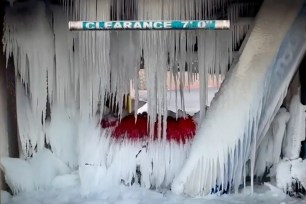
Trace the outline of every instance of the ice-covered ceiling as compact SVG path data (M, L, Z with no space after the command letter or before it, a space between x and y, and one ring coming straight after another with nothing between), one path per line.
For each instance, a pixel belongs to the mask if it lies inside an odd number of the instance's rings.
M224 77L229 68L238 57L244 44L244 40L252 27L252 23L262 1L201 0L188 1L184 0L102 0L58 1L38 1L33 0L11 2L12 7L7 5L4 20L4 49L8 58L13 55L16 69L16 76L22 84L17 91L17 97L23 97L24 101L20 105L28 104L29 108L19 112L19 132L25 137L40 134L37 129L40 125L41 119L46 117L46 104L50 104L51 112L54 105L75 106L83 118L90 118L96 116L102 117L104 109L103 103L110 93L116 96L112 102L123 108L123 99L130 91L130 82L137 91L139 82L138 71L143 60L146 74L148 93L148 113L150 117L150 130L154 131L154 124L158 119L159 125L160 139L166 130L161 128L166 122L167 108L167 90L166 77L169 69L173 77L173 82L180 91L176 94L177 100L181 100L182 107L177 107L184 110L184 92L182 88L192 83L199 76L200 84L201 117L204 118L207 101L208 76ZM153 31L89 32L68 32L68 20L112 20L114 19L155 19L159 20L168 19L229 19L233 25L229 31ZM33 117L33 130L38 133L30 133L25 120L21 121L23 117ZM25 96L21 95L25 87L27 91ZM188 78L182 77L187 69ZM137 93L135 107L137 107ZM121 107L118 114L122 113Z

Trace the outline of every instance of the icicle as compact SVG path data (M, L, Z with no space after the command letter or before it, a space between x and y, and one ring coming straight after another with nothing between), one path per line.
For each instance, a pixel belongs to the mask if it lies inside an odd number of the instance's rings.
M109 58L110 48L110 41L109 32L79 32L75 40L75 53L74 58L78 58L75 65L78 67L75 80L79 83L80 90L78 95L80 96L80 109L82 117L88 118L96 115L97 114L101 117L104 107L103 105L105 94L109 89L110 73L110 62ZM77 16L82 19L93 20L110 20L110 0L99 0L95 1L92 0L88 1L80 1L74 4L74 10L72 16Z
M144 67L146 74L147 85L148 93L148 112L150 119L149 123L150 135L153 138L155 122L156 122L158 118L158 134L160 137L163 132L165 138L165 130L161 132L161 126L166 125L167 111L167 97L166 93L167 89L167 85L166 81L168 64L167 66L168 59L167 46L167 36L168 32L158 31L142 31L141 34L141 40L142 48L144 55ZM138 18L143 20L148 19L163 19L163 5L161 0L151 1L146 0L142 0L138 2ZM163 121L161 121L161 116L163 116ZM164 16L167 18L170 16Z
M140 66L140 56L141 56L140 52L139 33L132 33L132 31L119 31L121 32L112 33L111 38L111 54L110 52L111 58L111 92L116 93L117 97L117 101L119 105L119 111L121 116L122 110L122 105L123 107L122 100L123 96L128 94L130 91L130 81L132 80L136 82L138 77L138 73Z
M208 47L206 44L207 42L208 44L210 39L206 38L207 33L205 32L200 32L198 35L198 64L200 80L200 120L201 122L204 117L206 111L207 99L208 98L206 98L208 90L207 91L208 81L208 65L207 67L205 63L206 61L205 55L206 57L206 47L208 51ZM205 40L208 39L207 41Z
M73 80L73 69L74 71L73 62L73 34L68 30L67 25L68 21L64 13L62 8L54 6L52 8L54 23L54 34L55 40L54 38L55 44L55 62L56 60L55 69L56 69L54 78L55 78L54 102L65 105L71 105L75 103L75 92L73 89L73 87L77 86L76 81ZM51 104L53 101L51 99Z

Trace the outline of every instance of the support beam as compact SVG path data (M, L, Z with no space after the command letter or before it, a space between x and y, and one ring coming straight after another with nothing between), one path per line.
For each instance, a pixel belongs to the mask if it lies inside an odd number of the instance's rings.
M0 145L0 150L1 156L5 154L8 154L8 151L4 150L7 149L4 147L6 142L6 138L3 137L6 135L7 135L6 130L3 124L5 122L3 121L6 116L5 108L4 107L6 106L5 83L6 79L5 68L5 57L3 53L1 51L0 56ZM4 6L5 8L3 1L1 1L0 4L0 39L2 39L3 33L3 24L4 10ZM2 40L0 40L0 45L1 49L3 47Z
M304 57L300 65L299 70L300 78L301 88L300 92L301 96L301 103L304 105L306 105L306 54L305 52Z
M6 69L6 58L3 52L0 52L0 156L19 157L18 133L17 116L16 110L15 77L13 58L9 60L8 66ZM0 47L2 50L3 44L2 45L3 30L3 21L6 4L4 1L0 1ZM1 176L0 181L1 189L7 189L6 185L4 185L3 176Z
M8 156L9 152L8 151L8 138L7 129L5 121L7 119L6 106L6 91L5 86L6 88L5 81L6 83L5 64L5 56L4 56L1 51L0 56L0 158L1 160L1 156ZM3 23L4 10L5 4L4 6L4 1L0 1L0 39L2 39ZM0 169L0 190L8 189L4 182L4 177L2 172ZM0 40L0 45L1 49L3 47L2 42L2 40Z
M18 133L17 115L16 104L16 100L15 77L15 70L13 57L10 57L6 68L6 58L5 54L1 52L0 55L0 74L4 83L1 85L2 90L4 90L4 98L3 96L5 115L5 121L8 137L8 156L13 157L19 157ZM7 4L3 3L0 9L0 19L1 17L0 24L0 47L3 48L2 40L3 34L3 20L5 8Z
M232 25L237 26L239 26L250 25L254 23L254 19L256 18L250 17L241 17Z

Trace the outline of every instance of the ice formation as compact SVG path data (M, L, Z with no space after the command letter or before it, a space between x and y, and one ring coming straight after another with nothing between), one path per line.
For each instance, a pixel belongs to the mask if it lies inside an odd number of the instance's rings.
M249 158L251 151L252 175L254 170L256 148L265 141L265 136L285 94L288 85L295 69L282 60L289 56L288 63L297 62L305 42L305 36L301 37L301 24L305 19L299 18L287 38L304 39L300 44L281 44L302 3L296 0L290 2L282 0L275 4L275 0L266 0L241 59L229 75L207 113L205 112L208 101L208 76L212 75L218 80L223 79L233 58L232 53L249 29L249 25L235 25L241 12L248 9L250 5L235 4L231 6L229 18L233 23L233 28L229 31L147 31L133 32L129 31L115 32L69 32L67 28L67 20L156 19L160 20L173 19L211 19L223 13L230 2L227 0L201 1L161 0L115 1L109 0L85 1L63 0L66 13L59 6L51 6L40 1L21 3L11 8L7 8L4 21L4 50L8 59L12 55L15 63L18 125L23 158L34 157L29 161L8 159L2 161L2 167L7 174L7 181L14 192L43 188L51 184L56 187L68 177L60 176L70 171L69 167L79 167L79 177L84 194L92 193L101 184L109 185L119 183L130 185L133 181L147 188L158 188L169 187L175 177L172 188L175 192L193 195L206 195L217 185L225 190L228 184L234 184L236 191L245 172L245 163ZM141 65L145 68L148 93L149 134L153 140L155 122L159 121L158 130L158 140L148 142L124 140L120 142L111 137L110 131L101 129L99 124L105 110L104 103L106 98L110 99L110 106L118 106L120 118L123 112L123 98L130 93L130 82L136 91L135 107L137 108L138 72ZM189 155L191 141L184 143L166 142L167 115L168 111L166 78L168 69L172 74L175 87L179 89L175 99L180 100L180 109L184 111L184 86L192 83L198 71L200 79L200 119L203 123ZM28 178L14 176L20 174L18 169L10 170L19 165L27 172ZM275 155L279 154L279 142L275 147L273 162L279 159ZM78 182L78 176L73 176L68 179L71 185ZM292 56L285 51L284 47L292 48ZM278 142L282 136L282 129L279 133L275 133ZM49 146L52 152L45 150L44 146ZM184 78L186 69L188 74L188 80ZM281 48L278 57L274 54ZM50 168L42 169L43 164Z
M193 142L190 154L181 172L175 179L172 185L172 190L177 193L184 193L193 196L199 196L209 194L212 189L223 190L233 187L236 192L240 184L244 183L243 176L245 177L245 162L250 159L250 174L252 180L254 173L256 150L267 131L282 102L289 84L305 49L305 36L301 25L305 20L306 14L305 9L300 10L304 2L298 1L285 1L265 0L259 12L252 32L241 56L236 66L225 80L210 107ZM290 40L294 36L294 43ZM251 187L254 181L251 180ZM252 76L251 80L248 76Z
M18 3L12 8L7 8L4 21L4 50L8 59L12 54L16 70L16 78L22 82L17 91L18 101L23 96L23 102L18 104L18 122L23 154L25 158L31 156L43 147L45 140L56 149L60 142L54 140L54 136L45 135L47 130L44 120L49 120L51 115L51 125L55 123L52 119L53 107L61 107L65 108L73 106L79 114L82 119L86 120L97 115L101 118L103 111L105 98L110 96L112 104L118 105L120 115L122 115L123 99L130 91L129 85L131 81L137 94L138 82L138 72L142 62L146 72L148 92L148 113L150 117L150 135L153 135L155 120L159 121L158 131L160 136L165 135L167 112L167 98L166 73L169 69L173 76L175 86L180 88L179 98L181 107L176 107L184 111L184 92L181 88L191 83L196 76L196 70L200 70L201 86L201 109L203 114L207 103L207 80L203 80L210 74L224 77L232 58L233 44L237 44L241 37L231 38L231 33L239 31L242 36L248 29L235 27L235 31L200 31L167 31L133 32L129 31L115 32L69 32L67 26L68 19L78 20L83 19L89 20L132 19L212 19L217 11L213 9L205 9L201 5L225 12L228 0L205 1L181 1L159 0L151 1L145 0L124 2L107 0L97 1L63 1L64 8L36 1L28 3ZM235 21L244 8L234 5L231 11L231 20ZM202 47L203 40L208 43L204 50L195 51L196 42ZM23 103L27 105L26 110L20 110ZM215 56L208 50L213 50L219 55ZM185 82L185 69L188 73L188 78ZM71 159L68 163L75 163L75 157ZM34 121L35 125L28 124L30 120ZM136 93L135 108L138 105ZM55 150L55 154L59 155L59 150Z
M306 188L306 160L298 159L291 162L292 166L290 170L291 170L291 175L294 180L295 178L295 181L300 183L303 187L305 190Z
M259 147L257 151L255 167L254 174L260 178L264 175L267 170L269 170L269 175L270 177L275 175L276 166L279 162L281 157L282 147L283 140L285 135L286 135L287 123L290 117L290 113L284 108L281 108L278 112L271 124L269 129Z
M80 180L78 172L74 172L70 174L64 174L56 176L52 181L52 188L57 189L65 189L71 187L80 185Z
M284 157L291 159L295 159L299 158L300 154L301 146L301 142L305 140L305 106L302 105L300 101L300 94L297 94L292 98L291 103L289 109L291 117L290 118L287 129L287 134L285 138L283 150Z
M284 192L291 191L292 191L291 182L292 184L291 169L291 164L289 160L281 160L277 165L276 172L276 177L277 187L282 188Z
M110 32L110 54L105 50L98 49L88 55L85 51L83 57L90 65L95 58L97 51L103 59L108 59L110 66L103 68L110 77L111 84L105 84L100 88L114 92L117 98L112 101L119 105L119 114L122 110L122 98L129 93L127 85L131 79L133 86L137 92L138 84L138 79L137 74L142 61L144 64L147 80L148 94L148 111L150 118L150 126L153 131L153 125L157 119L160 123L159 131L161 131L161 126L166 126L167 106L167 102L166 71L170 70L174 78L174 84L178 87L183 87L187 84L191 84L195 76L195 67L197 63L197 55L194 47L200 34L194 31L167 31L163 32L159 31L148 31L137 32L123 31L123 32ZM111 1L101 0L96 3L111 7L112 19L116 20L139 19L143 20L148 19L208 19L212 18L217 12L213 9L204 9L199 5L204 5L208 8L225 8L227 1L223 0L214 1L210 4L206 1L178 1L162 0L150 1L146 0L134 1ZM226 31L218 33L210 30L211 35L203 35L208 36L206 40L211 42L210 49L214 49L221 54L215 58L207 53L201 53L200 57L208 56L207 60L210 67L202 75L210 73L224 75L231 60L232 42L230 32ZM90 20L89 12L95 13L95 10L88 11L95 8L95 3L88 1L81 1L74 4L69 4L69 1L63 1L69 14L75 19L79 19L82 14L86 16L86 19ZM99 35L101 32L91 32L86 35L86 32L76 34L87 42L80 47L80 51L85 50L91 51L97 40L94 35ZM182 101L180 109L184 110L184 93L181 88L179 98L177 98ZM204 90L202 98L202 104L206 105L207 91ZM241 11L233 9L231 13L237 17ZM183 76L187 69L189 76L187 82ZM206 90L207 83L205 80L202 85ZM101 16L96 18L106 20L105 16ZM240 29L241 33L248 31L245 29ZM135 106L137 108L137 93ZM162 122L161 114L165 116ZM109 81L106 77L102 81ZM165 128L163 134L165 136Z
M10 195L11 194L5 191L2 191L1 189L1 193L0 200L1 198L0 202L3 203L9 203L10 199L11 201L12 196Z
M306 187L306 180L305 176L306 170L306 160L302 160L301 158L290 160L286 158L285 158L279 162L276 167L276 181L277 187L283 190L283 192L287 192L291 194L294 194L299 192L299 190Z
M297 94L292 97L289 109L290 113L290 117L289 121L287 125L286 132L282 146L282 153L283 159L277 164L275 173L276 177L276 182L278 187L283 189L283 191L291 193L297 191L303 187L305 190L306 182L305 174L306 168L306 161L299 158L301 149L301 142L305 140L305 106L302 105L300 99L300 94Z
M21 159L7 158L1 158L1 170L4 172L5 176L5 180L8 185L14 194L16 194L22 191L23 192L29 192L34 190L34 184L33 171L32 173L30 164L26 161Z
M10 55L14 56L15 69L29 92L32 111L35 117L41 118L46 116L46 105L47 97L52 98L53 92L53 77L54 59L50 56L54 56L54 45L53 34L50 21L49 21L46 7L44 3L40 2L35 2L25 7L16 7L15 9L11 8L6 9L4 28L4 34L3 38L4 50L8 59ZM47 82L49 91L47 95Z
M36 152L41 150L44 146L44 142L45 140L43 126L41 120L41 116L35 113L31 104L31 100L27 96L26 89L20 81L20 79L16 79L16 94L17 116L18 128L19 132L20 146L21 144L20 153L21 157L25 158L33 156Z
M48 145L49 143L53 153L65 163L72 168L76 168L78 165L78 136L77 138L78 133L78 129L77 127L79 122L78 117L74 108L73 107L65 108L57 106L53 106L51 117L51 121L46 124L45 130L46 136L46 141Z
M32 9L17 8L15 9L7 9L5 17L4 34L3 38L4 50L6 52L7 58L11 55L13 55L16 72L20 78L25 87L23 92L22 85L18 84L16 86L18 121L19 131L22 150L21 155L25 157L30 156L33 154L35 148L41 149L44 140L42 132L42 120L40 120L46 116L46 101L48 96L47 91L47 75L49 79L49 96L52 96L52 78L54 63L52 56L54 55L53 42L53 37L50 23L48 21L45 6L43 3L36 3L29 5ZM26 95L27 91L31 92Z
M191 83L196 76L197 66L205 67L202 60L198 66L197 57L208 59L205 63L209 68L200 70L202 77L209 74L224 75L231 60L232 44L230 31L224 31L220 33L213 31L198 33L194 31L136 32L69 32L67 26L68 19L78 20L83 19L89 20L132 19L196 19L212 18L217 12L213 9L203 10L201 4L211 8L225 9L227 0L216 0L210 4L206 1L199 2L189 1L150 1L146 0L121 2L123 1L100 0L96 1L63 1L64 8L38 1L20 3L6 9L4 23L4 50L8 60L12 55L14 59L16 77L17 115L21 147L21 157L26 158L31 158L43 150L45 146L50 147L52 153L71 167L84 166L82 152L86 145L80 136L89 135L90 131L83 134L81 128L87 122L103 116L105 99L109 97L112 105L117 105L119 109L119 115L122 115L123 99L129 93L131 80L137 93L138 83L138 71L141 66L145 67L148 91L148 107L150 135L154 135L154 127L155 121L159 121L158 130L159 140L158 145L153 143L149 157L154 158L156 165L160 162L162 167L163 161L156 158L154 154L161 155L167 145L176 146L170 149L169 157L176 152L187 147L179 147L180 144L169 144L165 141L167 116L167 99L166 72L170 70L174 78L174 83L180 90L178 99L181 105L180 109L184 110L184 94L183 87ZM198 36L210 42L210 48L221 53L215 59L208 51L196 53L195 47ZM155 174L157 181L144 176L146 180L145 185L149 187L149 179L153 186L169 186L174 174L170 168L170 176L164 177L168 180L163 183L163 175L159 179ZM207 101L207 81L203 81L202 106L206 107ZM188 73L189 79L185 81L185 68ZM105 144L96 154L107 149ZM118 144L124 153L125 147ZM134 148L135 144L131 143L129 148ZM184 150L183 160L188 152ZM177 172L180 165L176 165L175 172ZM142 164L148 168L150 164ZM137 108L137 94L135 106ZM238 15L239 11L233 11Z
M64 174L70 173L70 169L61 161L57 158L47 149L43 149L31 159L27 161L22 159L3 157L0 162L0 166L5 174L5 179L10 188L14 194L21 192L30 192L34 190L44 189L50 187L52 181L56 176Z
M286 134L287 123L290 117L290 113L284 108L281 108L275 117L271 125L272 127L274 143L273 154L272 160L274 164L278 163L280 161L280 157L281 153L283 140Z
M178 173L189 152L190 144L189 140L184 144L173 141L167 143L158 141L147 142L147 140L118 140L111 137L110 130L96 127L95 123L90 122L81 128L80 134L80 138L83 144L80 150L80 162L79 170L83 193L88 194L94 192L101 183L105 187L122 183L129 186L134 183L138 183L145 188L165 188L169 187L173 179Z

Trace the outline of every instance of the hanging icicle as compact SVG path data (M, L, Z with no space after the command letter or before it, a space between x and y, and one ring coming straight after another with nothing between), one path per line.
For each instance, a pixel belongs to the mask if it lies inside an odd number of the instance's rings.
M70 33L67 27L68 18L63 11L63 8L58 6L52 6L53 20L54 39L55 55L55 62L54 91L53 98L50 99L51 107L55 103L68 106L76 105L76 97L78 89L74 87L78 87L79 71L78 67L74 65L74 50L73 52L75 33ZM51 86L49 84L48 88Z
M110 48L110 34L107 32L79 32L77 37L78 49L74 55L79 59L78 64L80 72L80 107L81 115L86 118L95 116L98 112L100 118L103 111L103 105L105 94L109 89L110 73L110 62L109 58ZM110 20L110 0L91 0L87 1L79 1L80 5L78 5L80 18L90 20L96 20L101 19Z
M149 125L150 134L151 138L153 138L155 127L155 123L158 119L158 126L157 130L160 138L161 138L162 124L166 126L167 110L167 97L166 93L167 89L166 84L167 68L168 56L166 51L167 41L167 33L160 31L141 31L141 48L143 51L144 64L144 68L146 73L147 87L148 91L148 113L150 118ZM154 1L144 0L140 0L138 3L138 19L162 19L163 12L161 0ZM163 128L163 137L166 132L165 128Z

